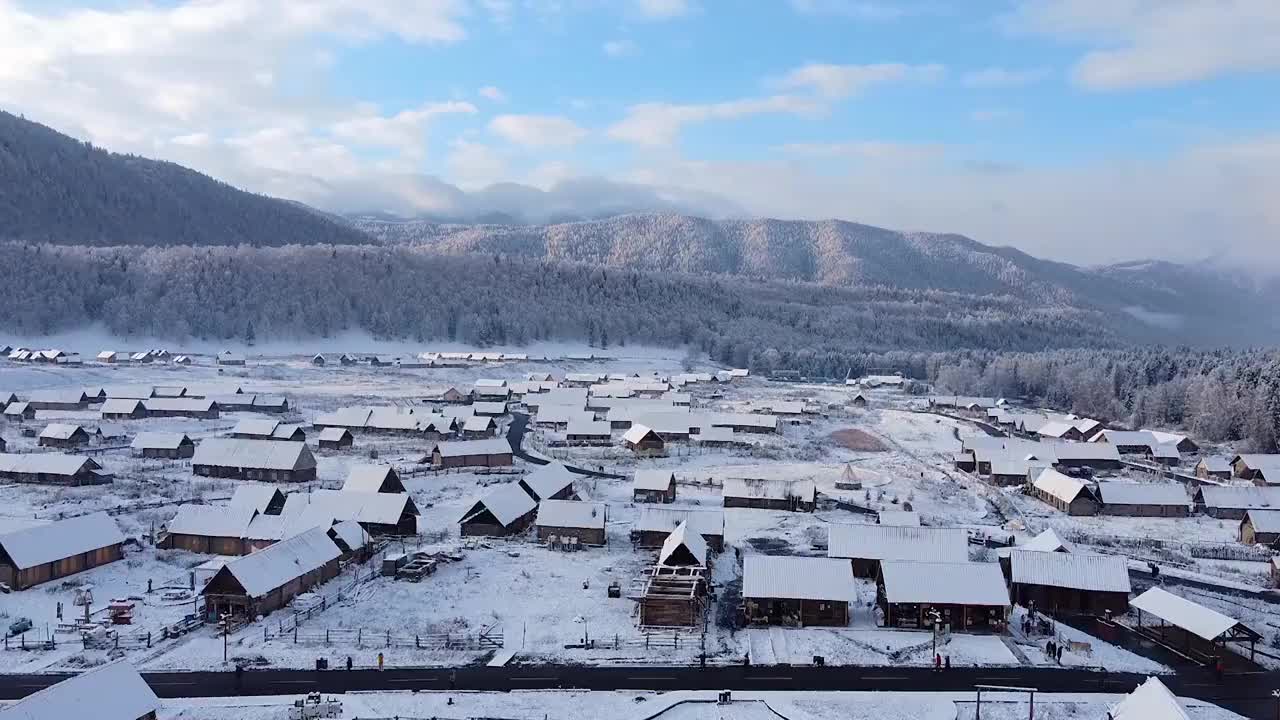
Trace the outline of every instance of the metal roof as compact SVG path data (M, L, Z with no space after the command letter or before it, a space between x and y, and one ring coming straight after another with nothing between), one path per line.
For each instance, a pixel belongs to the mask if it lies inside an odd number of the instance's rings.
M125 539L114 520L104 512L91 514L24 528L0 535L0 545L19 570L38 566L120 543Z
M674 481L674 476L671 471L658 469L645 469L634 472L633 489L640 490L666 491Z
M1033 538L1025 545L1017 547L1018 550L1049 552L1056 552L1060 551L1073 552L1075 547L1061 539L1053 529L1048 529Z
M463 520L467 519L478 512L477 507L482 507L490 512L501 525L507 526L536 508L538 504L516 483L509 483L495 487L465 514Z
M1101 500L1105 504L1138 505L1185 506L1190 505L1190 500L1183 485L1179 483L1135 483L1109 481L1097 483Z
M966 562L968 558L968 539L964 530L952 528L935 528L833 523L829 525L828 556L832 558L854 559L920 561L925 562Z
M228 572L235 578L250 597L259 598L301 576L318 569L341 556L337 545L327 536L327 528L314 528L276 543L260 551L230 560L221 572Z
M890 603L943 604L1004 607L1010 605L1009 594L999 563L883 561L881 571L886 598Z
M1040 552L1015 549L1010 553L1011 563L1011 581L1017 583L1067 588L1087 591L1120 592L1128 593L1131 589L1126 558L1118 556L1076 553Z
M126 662L120 661L101 666L68 678L0 709L0 714L7 720L60 720L92 718L96 720L136 720L159 710L162 703L136 670Z
M881 510L878 515L879 524L883 526L895 526L916 527L920 527L920 518L918 513L913 511L893 510Z
M1213 641L1239 623L1233 618L1157 587L1153 587L1130 601L1130 606L1143 611L1209 641Z
M185 442L191 442L190 438L184 433L160 432L140 432L131 443L131 448L137 450L155 449L172 450L178 449Z
M724 517L723 510L675 508L671 507L659 507L650 505L642 508L632 528L642 532L671 532L683 522L688 522L690 529L704 536L720 537L724 536Z
M210 438L204 440L197 446L192 461L193 465L207 465L223 467L268 469L275 470L296 470L316 468L316 460L304 443L225 438Z
M436 447L443 457L457 457L479 455L505 455L512 454L512 449L509 442L506 438L488 438L486 439L455 441L444 441L437 443Z
M542 500L538 506L536 524L540 526L592 529L603 529L606 525L606 508L604 504L569 500Z
M742 594L743 598L762 598L796 599L820 601L852 601L856 599L856 593L851 566L848 562L827 558L753 555L744 557Z

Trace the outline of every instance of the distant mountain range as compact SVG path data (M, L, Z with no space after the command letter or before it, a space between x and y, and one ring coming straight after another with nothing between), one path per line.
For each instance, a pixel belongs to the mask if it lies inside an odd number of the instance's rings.
M366 216L351 217L354 226L386 243L418 245L445 254L489 254L575 262L645 271L737 276L765 281L800 281L840 287L876 287L984 295L1008 295L1042 306L1073 306L1102 311L1128 327L1134 340L1206 344L1270 342L1280 336L1280 324L1262 310L1280 301L1280 287L1274 282L1247 282L1224 270L1155 261L1140 261L1100 267L1084 267L1039 259L1013 248L988 246L961 235L894 231L845 221L711 220L687 215L623 215L602 220L546 225L452 225L420 220L395 220Z
M296 204L243 191L176 164L108 152L12 114L0 111L0 240L46 244L97 246L120 245L235 245L280 246L294 244L361 244L369 242L368 236L335 219Z

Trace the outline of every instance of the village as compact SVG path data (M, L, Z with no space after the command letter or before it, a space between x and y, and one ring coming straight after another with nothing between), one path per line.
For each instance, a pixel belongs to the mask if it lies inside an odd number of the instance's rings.
M1236 454L1170 431L1118 428L1001 399L908 394L902 377L880 374L827 385L778 380L664 355L451 353L269 356L102 352L85 362L70 352L9 349L1 367L0 629L7 629L0 664L6 673L81 670L120 660L143 670L571 664L1066 667L1163 675L1188 666L1239 671L1280 667L1274 619L1280 507L1280 457Z

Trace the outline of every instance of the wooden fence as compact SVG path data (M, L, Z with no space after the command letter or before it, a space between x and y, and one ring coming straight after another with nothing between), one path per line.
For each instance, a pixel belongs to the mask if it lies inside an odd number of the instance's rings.
M428 650L483 651L503 648L504 636L501 626L494 626L475 633L424 633L414 634L359 628L334 628L301 630L295 627L292 634L293 642L300 644L392 648L409 648Z

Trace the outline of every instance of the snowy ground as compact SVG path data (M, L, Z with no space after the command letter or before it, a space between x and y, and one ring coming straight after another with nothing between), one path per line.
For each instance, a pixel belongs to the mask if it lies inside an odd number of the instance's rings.
M423 547L462 556L417 584L376 578L302 625L306 633L360 628L360 641L319 645L263 631L280 619L272 616L233 635L230 654L275 666L307 667L321 654L337 659L352 655L370 664L381 649L391 665L481 663L488 653L380 646L369 637L472 633L500 628L507 648L518 650L516 661L693 663L704 647L700 633L685 637L680 648L645 649L635 623L635 603L625 597L655 553L633 549L627 537L638 512L627 480L585 479L576 485L581 496L608 505L609 545L568 555L526 541L462 542L455 521L493 484L509 477L455 473L409 476L404 479L419 508ZM966 423L911 411L918 402L889 390L870 390L868 410L846 409L852 391L840 386L773 384L751 378L731 385L687 388L700 408L737 411L768 400L799 399L824 408L825 414L784 426L780 434L754 437L755 447L709 451L678 445L667 458L638 461L619 449L548 449L582 465L599 465L627 475L640 467L668 468L677 473L680 505L721 507L719 484L728 477L812 479L823 496L883 509L912 507L927 525L1017 529L1021 537L1048 526L1097 532L1229 540L1233 531L1217 521L1068 518L1013 491L995 489L949 466L959 438L975 430ZM232 494L236 482L192 477L189 463L133 459L124 451L107 451L100 461L119 478L112 486L66 489L0 484L0 519L43 519L115 508L122 531L141 542L124 561L0 599L0 620L30 616L40 636L54 626L59 601L70 618L78 585L92 585L97 612L113 597L140 596L136 631L155 631L190 612L190 603L156 601L163 587L189 587L189 571L209 556L153 549L146 538L174 514L178 502L197 498L216 503ZM247 368L85 365L82 369L0 365L0 389L23 395L33 389L101 385L199 385L287 395L300 421L348 405L411 405L425 387L469 386L481 376L520 380L529 372L682 372L679 352L613 348L609 362L557 360L432 370L355 367L312 368L306 355L253 358ZM850 628L730 631L713 602L704 645L713 662L738 662L747 654L800 664L822 654L828 664L930 664L933 650L929 633L877 629L869 606L875 594L870 583L860 582ZM812 514L730 508L725 511L727 552L719 557L712 572L717 592L724 593L739 579L738 551L823 555L828 523L873 521L829 504ZM358 435L353 451L318 453L318 487L339 487L349 467L376 451L381 461L411 468L428 448L420 438ZM222 663L222 639L206 628L176 641L128 651L128 658L148 668L201 668ZM1037 648L989 636L954 635L943 648L954 664L1003 666L1048 664ZM98 662L105 653L84 653L69 641L52 652L0 651L0 669L56 669ZM200 439L224 433L248 413L227 413L217 420L153 419L124 423L130 436L142 430L179 430ZM1094 640L1096 657L1071 663L1158 673L1160 666ZM852 428L869 433L887 445L884 452L852 452L831 441L831 432ZM1205 562L1194 569L1245 583L1262 579L1255 563ZM35 429L54 418L97 425L97 412L40 413ZM34 451L35 441L7 424L0 428L12 451ZM856 492L836 489L847 467L853 467L864 488ZM624 599L607 598L610 581L623 585ZM568 648L586 637L596 641L595 649Z
M699 692L648 693L626 692L606 693L549 691L500 693L354 693L341 696L344 718L371 717L429 717L447 720L480 717L521 719L592 720L603 717L625 720L775 720L779 715L798 720L966 720L975 716L975 699L972 693L774 692L734 692L731 704L717 706L715 693ZM159 714L160 720L275 720L283 718L294 697L257 697L166 701ZM1036 694L1035 717L1050 720L1094 720L1105 716L1108 708L1123 699L1119 694ZM1025 696L997 693L983 693L982 717L991 720L1013 720L1027 717L1028 707ZM1215 706L1193 700L1183 701L1194 720L1236 720L1240 716Z

